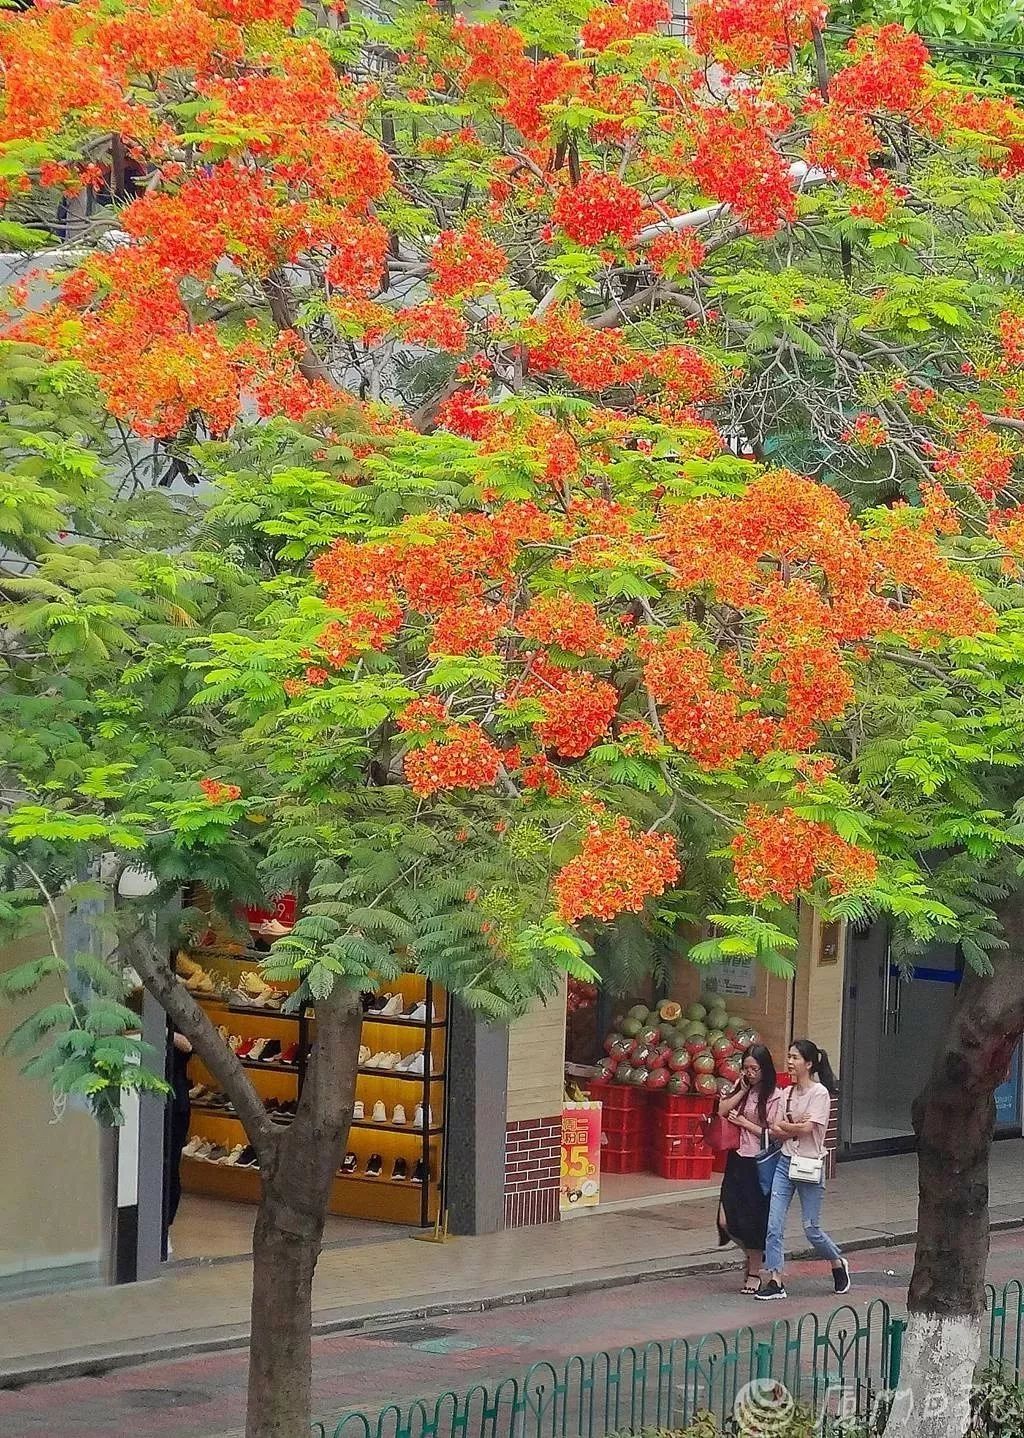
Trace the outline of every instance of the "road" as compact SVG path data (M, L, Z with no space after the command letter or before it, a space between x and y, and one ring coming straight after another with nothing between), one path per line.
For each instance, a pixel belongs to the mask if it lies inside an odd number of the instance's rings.
M816 1312L825 1316L837 1306L827 1268L802 1262L789 1268L788 1301L760 1305L738 1294L740 1274L703 1274L609 1289L587 1295L511 1305L481 1313L462 1314L409 1326L316 1339L314 1346L314 1410L329 1435L337 1419L350 1408L375 1412L388 1403L401 1403L520 1373L533 1362L654 1341L687 1337ZM242 1427L245 1384L245 1354L235 1351L117 1370L103 1377L73 1379L0 1394L0 1438L199 1438L228 1438ZM846 1301L862 1309L876 1296L901 1306L912 1260L911 1248L861 1250L850 1257L856 1285ZM1024 1275L1024 1235L1018 1230L993 1235L989 1277L997 1285Z

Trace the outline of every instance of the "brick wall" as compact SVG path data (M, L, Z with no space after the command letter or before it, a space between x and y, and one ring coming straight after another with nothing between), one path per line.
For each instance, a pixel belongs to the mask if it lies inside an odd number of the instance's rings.
M559 1218L559 1176L561 1145L562 1119L560 1113L554 1117L518 1120L507 1124L506 1137L504 1219L506 1228L518 1227L555 1221Z

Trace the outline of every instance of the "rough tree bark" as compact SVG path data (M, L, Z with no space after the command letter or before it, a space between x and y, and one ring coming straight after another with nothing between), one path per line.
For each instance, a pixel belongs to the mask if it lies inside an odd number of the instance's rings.
M311 1421L311 1330L313 1278L320 1251L332 1183L344 1152L352 1115L362 1020L360 992L338 986L329 998L316 1003L316 1031L295 1120L284 1129L271 1123L241 1063L224 1043L203 1009L178 980L167 957L158 951L148 931L139 929L125 941L125 949L144 983L229 1096L259 1159L262 1191L253 1235L253 1281L246 1438L308 1438Z
M317 1030L296 1119L279 1134L265 1158L261 1153L262 1195L253 1238L253 1282L246 1438L308 1438L311 1419L311 1335L313 1278L320 1251L331 1187L344 1151L352 1113L362 1018L360 993L339 989L317 1005Z
M984 977L969 972L961 987L945 1040L936 1058L928 1084L915 1102L913 1115L919 1154L919 1211L915 1264L910 1284L900 1399L886 1428L886 1438L963 1438L968 1426L971 1382L980 1351L989 1240L989 1161L995 1118L994 1091L1005 1079L1014 1051L1024 1029L1024 897L1016 892L1001 908L1000 915L1009 947L993 957L994 974Z

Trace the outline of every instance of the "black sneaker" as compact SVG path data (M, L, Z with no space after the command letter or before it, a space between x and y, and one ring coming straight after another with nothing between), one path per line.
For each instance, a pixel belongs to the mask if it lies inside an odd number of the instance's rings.
M407 1161L404 1157L400 1157L395 1160L392 1173L392 1180L406 1180L408 1176L408 1168Z
M848 1264L845 1259L840 1259L841 1267L833 1267L834 1290L836 1294L845 1294L852 1288L852 1281Z
M771 1279L766 1283L762 1283L760 1290L754 1296L756 1300L767 1301L787 1298L787 1293L784 1287L777 1280Z
M352 1152L348 1152L344 1159L339 1172L343 1174L354 1174L357 1170L357 1156Z
M251 1146L246 1146L240 1155L235 1166L247 1168L258 1168L259 1164L258 1156L255 1149Z
M429 1175L421 1157L416 1163L411 1178L412 1183L423 1183L428 1180Z
M368 1161L365 1172L368 1177L380 1176L382 1172L383 1163L381 1155L374 1153Z

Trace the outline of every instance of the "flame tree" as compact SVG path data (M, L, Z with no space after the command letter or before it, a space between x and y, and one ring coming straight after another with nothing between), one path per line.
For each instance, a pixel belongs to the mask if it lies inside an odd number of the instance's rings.
M27 256L4 318L0 725L5 927L44 922L51 951L6 979L15 994L74 969L62 1001L34 1012L15 1036L34 1070L115 1120L120 1089L143 1082L117 962L63 950L61 905L116 892L125 866L147 871L154 893L114 905L117 959L133 965L228 1093L259 1155L263 1186L255 1233L248 1438L297 1438L308 1430L311 1286L330 1188L350 1123L363 990L414 967L500 1020L587 966L590 938L632 915L668 940L683 922L709 925L694 960L741 953L788 973L797 896L835 917L887 916L902 955L937 937L959 941L970 966L952 1030L916 1110L923 1185L906 1366L921 1406L901 1433L960 1435L983 1305L992 1096L1024 1024L1019 878L1024 529L1016 505L1024 413L1021 203L1024 114L1011 99L939 78L920 39L894 24L833 38L823 5L698 0L687 39L673 33L661 0L555 8L513 0L497 18L465 19L438 5L320 8L288 0L49 0L0 16L0 243ZM304 914L264 965L317 1009L315 1052L294 1124L273 1129L241 1067L152 940L152 917L189 930L173 896L198 881L223 902L295 890Z

